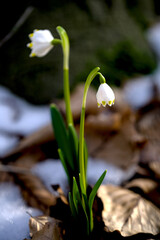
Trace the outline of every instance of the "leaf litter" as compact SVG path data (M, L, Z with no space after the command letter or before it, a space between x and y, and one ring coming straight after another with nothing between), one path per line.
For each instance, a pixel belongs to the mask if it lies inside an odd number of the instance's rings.
M117 99L118 104L111 110L106 109L95 111L92 102L89 103L86 118L86 140L88 145L89 155L96 159L98 158L119 168L127 171L131 168L135 169L132 175L127 178L120 186L107 185L101 186L97 196L101 199L98 203L102 206L101 213L101 217L95 215L97 223L101 221L101 228L97 230L98 234L96 239L106 239L106 236L113 240L122 239L159 239L160 229L160 184L160 175L159 144L160 138L158 125L160 117L159 102L151 102L136 112L131 110L123 98L123 92L118 90ZM31 217L30 223L32 239L65 239L64 235L60 234L63 229L59 223L70 219L67 212L68 207L60 196L59 189L52 192L46 188L41 179L30 172L30 174L1 172L0 181L13 181L20 186L24 198L30 206L35 206L42 210L46 215L41 218L37 218ZM49 125L44 128L21 140L18 146L12 152L2 159L1 163L3 164L25 168L29 171L36 164L43 161L49 157L53 157L57 156L55 143L53 134ZM76 101L76 90L74 93L73 109L75 109L75 121L77 132L79 129L79 123L80 111L75 107L78 105ZM61 106L63 113L63 104L61 101L58 106ZM37 229L33 234L34 225L37 225ZM83 86L79 86L78 94ZM66 218L62 217L66 212ZM45 219L43 225L41 219ZM95 95L94 91L90 93ZM55 211L56 207L59 210ZM44 138L42 137L45 132Z

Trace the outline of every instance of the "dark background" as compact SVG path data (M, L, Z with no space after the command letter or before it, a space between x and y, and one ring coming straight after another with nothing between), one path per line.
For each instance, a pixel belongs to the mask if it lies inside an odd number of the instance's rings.
M60 25L65 28L69 36L71 48L70 65L70 76L71 88L73 89L76 84L81 81L85 81L88 74L94 67L99 66L104 74L111 85L122 86L128 79L150 73L156 68L156 58L146 39L145 34L148 28L159 20L160 10L160 1L156 0L90 0L82 1L78 0L62 1L57 1L46 0L44 1L23 1L19 2L13 1L1 4L0 13L1 23L0 40L0 84L7 87L16 94L35 104L44 104L49 103L56 97L62 96L62 52L59 46L55 47L48 55L42 58L29 58L30 51L25 45L30 41L27 35L35 29L49 29L52 33L54 37L58 37L56 30L56 26ZM20 26L14 27L18 20L22 20ZM25 17L24 12L31 10L29 16ZM9 33L11 34L8 39L6 37Z

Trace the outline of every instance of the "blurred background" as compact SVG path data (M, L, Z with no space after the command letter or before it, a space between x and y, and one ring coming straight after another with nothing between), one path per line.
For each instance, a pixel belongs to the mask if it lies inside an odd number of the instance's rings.
M70 65L70 74L71 88L73 89L78 82L85 81L86 77L92 68L99 66L102 72L106 77L110 85L122 86L128 79L139 76L149 74L155 70L157 66L156 58L147 40L146 35L146 30L159 20L160 10L160 2L157 0L79 0L58 1L60 0L32 1L27 0L19 2L11 1L8 7L8 1L3 2L0 15L2 26L0 33L0 84L8 88L14 93L19 96L34 104L48 104L56 97L62 96L62 53L60 47L55 47L48 55L43 58L29 58L30 51L26 46L29 41L28 34L35 29L49 29L52 33L54 37L59 37L56 31L56 26L60 25L64 27L69 35L71 48Z

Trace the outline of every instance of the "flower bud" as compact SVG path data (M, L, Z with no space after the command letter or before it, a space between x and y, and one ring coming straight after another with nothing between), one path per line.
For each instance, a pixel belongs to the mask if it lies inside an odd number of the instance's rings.
M101 83L99 87L96 95L98 107L100 107L101 104L105 107L107 103L110 107L111 106L114 104L115 100L115 96L113 90L111 89L107 83Z

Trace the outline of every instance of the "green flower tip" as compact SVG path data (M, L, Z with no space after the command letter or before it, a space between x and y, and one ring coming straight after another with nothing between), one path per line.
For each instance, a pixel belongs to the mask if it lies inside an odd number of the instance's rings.
M50 104L50 108L56 108L56 104L52 103Z

